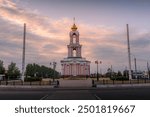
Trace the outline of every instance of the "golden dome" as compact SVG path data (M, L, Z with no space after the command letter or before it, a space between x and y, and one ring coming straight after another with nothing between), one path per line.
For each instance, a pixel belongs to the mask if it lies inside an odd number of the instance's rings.
M72 31L76 31L77 30L77 26L75 24L71 27Z

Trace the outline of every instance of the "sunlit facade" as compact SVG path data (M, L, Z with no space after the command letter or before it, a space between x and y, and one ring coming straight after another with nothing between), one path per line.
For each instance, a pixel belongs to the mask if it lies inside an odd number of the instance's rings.
M62 76L65 77L88 77L90 74L90 61L86 60L86 58L82 58L82 54L81 51L82 45L80 45L79 38L79 32L77 30L77 26L74 24L72 27L69 36L70 34L70 42L68 46L67 44L68 52L68 57L63 59L62 61L61 59L62 71Z

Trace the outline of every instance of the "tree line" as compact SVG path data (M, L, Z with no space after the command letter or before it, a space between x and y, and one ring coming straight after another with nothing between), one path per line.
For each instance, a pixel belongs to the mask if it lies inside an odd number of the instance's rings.
M52 69L52 68L47 67L43 65L41 65L41 66L35 63L31 64L27 64L25 74L25 80L29 79L42 78L52 78L56 77L55 78L59 77L59 72L56 72L58 71ZM16 63L12 62L8 66L7 70L5 69L4 64L2 60L0 60L0 75L5 75L5 78L11 80L20 79L21 77L21 72L17 66Z
M52 69L52 68L47 67L43 65L41 65L41 66L35 63L31 64L28 64L26 67L26 71L25 75L26 73L26 78L37 78L35 77L40 78L55 78L53 77L58 78L59 76L59 72L57 72L57 71Z
M109 68L108 68L106 73L103 74L99 73L98 74L99 78L110 78L112 80L126 80L130 79L128 78L129 72L128 70L124 70L123 72L119 71L115 72L111 70L113 69ZM97 73L93 74L91 74L91 77L95 77L96 78L97 77Z

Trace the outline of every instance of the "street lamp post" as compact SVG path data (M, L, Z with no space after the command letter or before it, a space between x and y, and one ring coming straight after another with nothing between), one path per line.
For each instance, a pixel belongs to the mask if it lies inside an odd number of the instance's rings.
M131 52L131 54L134 58L134 64L135 72L135 76L136 80L138 76L137 73L137 61L136 63L137 60L135 56L135 54L134 56Z
M150 77L150 69L148 61L147 64L147 69L148 75L147 73L149 79Z
M99 81L99 77L98 68L98 64L101 64L102 62L97 60L96 62L95 60L95 64L97 64L97 81Z
M135 69L135 77L137 80L137 67L136 62L136 58L134 57Z
M57 62L56 64L56 62L52 62L52 64L50 61L50 65L53 65L53 83L55 80L55 72Z
M24 29L23 42L23 46L22 59L22 74L21 78L24 83L25 71L25 51L26 47L25 49L26 45L26 24L24 22Z

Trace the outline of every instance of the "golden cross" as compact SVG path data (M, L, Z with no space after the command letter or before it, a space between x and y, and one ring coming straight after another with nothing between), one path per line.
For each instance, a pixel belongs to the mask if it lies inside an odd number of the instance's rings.
M75 25L75 16L73 19Z

